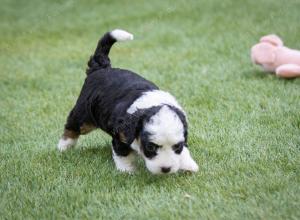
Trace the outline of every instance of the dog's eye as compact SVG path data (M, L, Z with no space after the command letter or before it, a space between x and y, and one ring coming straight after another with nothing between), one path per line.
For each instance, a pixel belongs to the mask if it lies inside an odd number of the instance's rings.
M185 143L181 142L180 143L173 145L172 149L176 152L174 153L180 154L183 148L184 144Z
M151 152L155 152L159 147L160 146L151 142L149 142L146 146L147 151Z

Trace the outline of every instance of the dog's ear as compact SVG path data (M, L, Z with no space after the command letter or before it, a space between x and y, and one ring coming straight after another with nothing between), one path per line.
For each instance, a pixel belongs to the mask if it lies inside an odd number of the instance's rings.
M115 122L114 125L114 135L122 142L127 144L131 144L134 140L136 137L139 130L140 130L142 118L140 114L128 114L128 113L123 116L118 117Z
M113 129L114 128L113 132L116 137L117 138L122 142L127 144L131 144L137 136L142 129L144 123L150 120L151 116L158 112L161 107L162 106L156 106L146 109L139 109L135 112L132 114L126 113L123 115L119 116L118 115L114 121Z
M187 142L188 131L188 127L186 115L183 110L181 110L173 106L169 105L168 105L170 109L171 109L176 112L176 113L180 119L183 125L184 129L184 134L185 142Z

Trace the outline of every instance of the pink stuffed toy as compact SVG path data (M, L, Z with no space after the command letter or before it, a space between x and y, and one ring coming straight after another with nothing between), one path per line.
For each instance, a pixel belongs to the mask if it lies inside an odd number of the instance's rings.
M268 35L261 38L259 43L255 45L251 48L251 58L253 63L257 64L262 66L265 71L277 72L276 73L277 76L285 78L291 78L300 77L300 51L291 49L284 46L282 40L278 36L274 35Z

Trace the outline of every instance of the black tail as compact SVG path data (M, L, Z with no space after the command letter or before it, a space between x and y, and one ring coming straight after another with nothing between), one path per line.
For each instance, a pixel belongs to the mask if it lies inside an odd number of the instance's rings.
M87 76L89 74L95 70L101 68L106 68L111 67L110 60L108 56L111 48L114 43L118 41L124 41L131 40L133 39L133 35L123 30L117 29L102 35L104 36L99 40L99 41L96 49L94 55L91 56L89 61L88 64L88 68L86 71Z

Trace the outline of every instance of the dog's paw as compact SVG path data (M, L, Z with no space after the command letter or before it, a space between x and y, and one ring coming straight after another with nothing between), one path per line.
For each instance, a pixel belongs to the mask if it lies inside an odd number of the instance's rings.
M180 170L188 171L192 172L196 172L200 169L199 168L197 164L193 159L190 154L189 150L185 147L184 147L181 154L180 163Z
M116 167L118 171L131 174L135 172L136 168L136 167L132 165L130 166L116 166Z
M188 162L183 164L182 165L180 169L186 171L194 172L198 172L199 168L199 167L195 161L193 160L192 160Z
M113 151L113 157L117 170L123 172L132 173L134 172L136 168L134 164L135 157L136 156L132 153L127 156L120 156L116 155Z
M65 138L67 139L61 138L59 141L58 145L57 146L58 150L61 152L65 151L70 148L75 146L77 142L77 139Z

